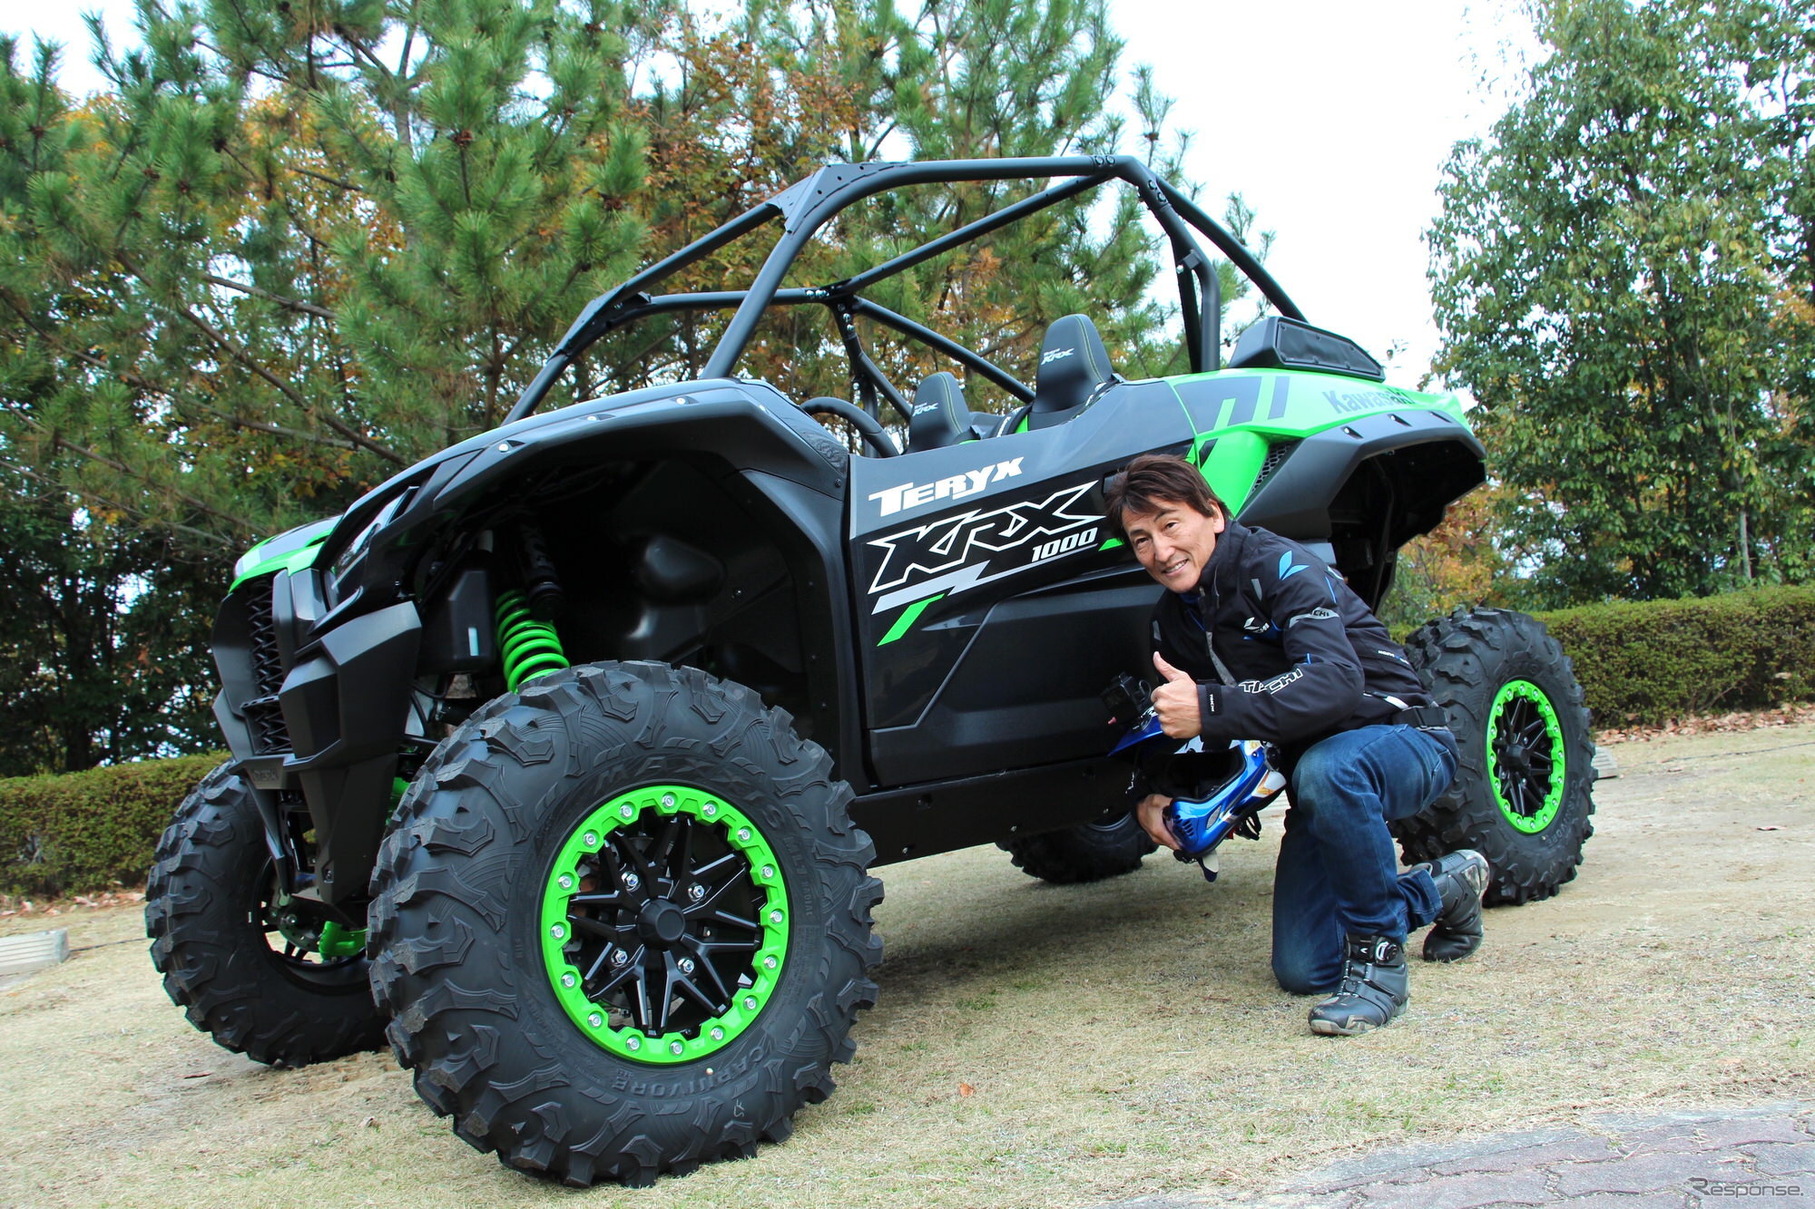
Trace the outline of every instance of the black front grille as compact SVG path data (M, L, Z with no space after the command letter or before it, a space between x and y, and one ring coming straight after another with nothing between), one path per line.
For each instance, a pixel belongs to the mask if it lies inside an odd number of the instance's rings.
M279 704L278 693L284 677L272 607L272 577L266 577L250 587L245 601L248 621L253 669L259 695L242 705L260 754L291 752L292 746Z

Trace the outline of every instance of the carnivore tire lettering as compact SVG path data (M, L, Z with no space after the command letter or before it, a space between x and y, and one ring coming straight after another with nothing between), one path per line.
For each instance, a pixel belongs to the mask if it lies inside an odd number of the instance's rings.
M796 1109L832 1092L831 1063L850 1060L855 1012L873 1004L880 947L869 916L882 884L867 874L874 848L847 816L851 795L821 748L794 735L790 718L741 685L659 663L598 663L549 674L488 704L445 741L416 777L381 848L373 885L374 992L394 1017L388 1036L423 1099L469 1143L510 1165L585 1187L606 1178L639 1185L712 1159L752 1155L759 1140L784 1140Z
M1493 869L1485 902L1518 904L1550 897L1577 873L1586 839L1592 834L1592 748L1588 713L1570 661L1538 620L1518 612L1478 607L1425 623L1405 644L1409 656L1447 717L1460 747L1457 782L1424 813L1394 826L1408 862L1427 860L1464 847L1479 850Z

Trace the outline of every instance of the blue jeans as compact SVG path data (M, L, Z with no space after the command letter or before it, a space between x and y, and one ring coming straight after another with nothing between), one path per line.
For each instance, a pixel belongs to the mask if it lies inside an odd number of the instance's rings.
M1347 935L1386 936L1403 943L1407 933L1436 919L1441 897L1427 871L1398 873L1397 850L1386 823L1417 814L1448 787L1457 769L1453 737L1398 725L1372 725L1330 736L1307 750L1290 776L1290 807L1277 863L1273 905L1273 972L1284 990L1301 994L1333 990L1340 981Z

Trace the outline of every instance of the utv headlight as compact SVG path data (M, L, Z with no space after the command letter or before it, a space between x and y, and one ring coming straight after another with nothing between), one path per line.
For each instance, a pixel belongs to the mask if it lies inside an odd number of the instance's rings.
M332 566L332 578L337 586L345 582L363 559L378 533L393 521L414 493L413 489L401 492L384 506L336 558Z

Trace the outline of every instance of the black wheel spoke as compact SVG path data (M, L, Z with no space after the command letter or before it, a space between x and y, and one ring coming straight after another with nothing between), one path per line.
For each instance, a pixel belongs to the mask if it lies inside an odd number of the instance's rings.
M703 883L722 874L728 876L737 872L737 867L744 860L738 853L731 852L710 861L692 871L693 880Z
M649 1029L656 1034L668 1032L677 974L670 961L664 961L661 978L661 992L656 1010L656 1016Z
M670 894L681 888L691 880L690 868L692 861L691 856L694 831L692 827L681 828L677 841L669 847L668 874L665 887ZM678 828L679 822L678 816L672 821Z
M698 902L690 903L685 909L690 916L711 916L716 914L718 904L732 889L732 883L726 883L710 888Z
M614 941L620 940L631 930L582 914L570 912L567 917L577 932L582 931Z
M669 973L670 985L709 1013L715 1015L723 1011L728 1005L729 993L723 994L716 1000L708 996L694 980L691 976L676 967L672 953L669 960ZM711 966L707 963L706 970L711 971ZM700 967L696 964L696 973Z
M713 959L714 954L721 951L735 951L736 946L726 946L718 942L706 941L693 941L690 946L696 965L696 970L710 980L718 994L717 1005L729 1004L732 992L720 974ZM723 1009L719 1006L713 1006L715 1012ZM748 951L754 951L755 945L750 945Z

